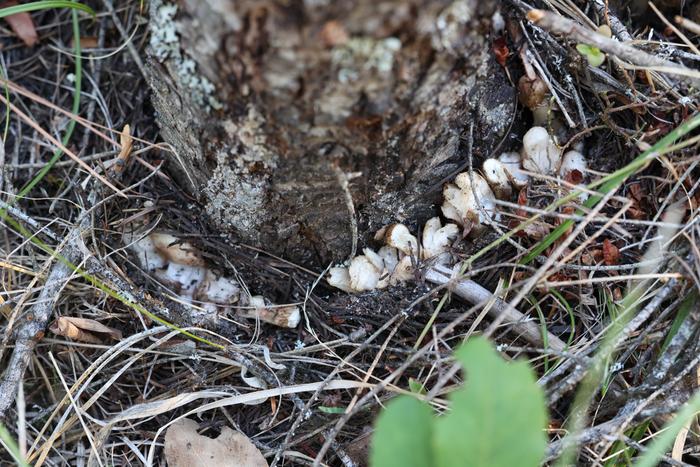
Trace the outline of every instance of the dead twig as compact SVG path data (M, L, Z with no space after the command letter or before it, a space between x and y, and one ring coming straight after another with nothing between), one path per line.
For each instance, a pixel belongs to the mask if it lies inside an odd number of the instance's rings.
M447 284L453 281L450 290L456 295L474 305L491 301L495 298L491 292L474 281L466 279L456 280L452 279L452 271L444 266L436 266L426 271L425 277L427 281L441 285ZM544 346L544 341L541 328L506 301L496 298L487 312L494 317L503 317L503 323L513 325L514 331L532 344L538 346ZM558 352L564 351L567 347L565 343L552 333L547 333L547 346L551 349Z
M685 67L608 38L558 14L542 10L531 10L527 15L528 19L538 26L550 32L564 35L578 42L594 46L605 52L624 60L637 67L644 67L679 76L685 82L696 87L700 86L700 72Z
M9 359L7 366L0 379L0 419L4 419L15 400L17 389L22 382L23 377L32 354L37 344L42 338L56 302L62 290L73 271L69 266L70 263L76 263L82 256L79 249L75 248L75 244L82 231L79 227L72 231L62 247L57 248L58 253L63 256L54 266L49 274L46 283L42 289L36 302L26 313L22 322L15 331L15 342L14 349Z

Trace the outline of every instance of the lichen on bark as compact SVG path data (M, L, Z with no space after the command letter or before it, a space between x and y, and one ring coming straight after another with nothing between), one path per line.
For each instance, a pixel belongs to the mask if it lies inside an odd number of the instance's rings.
M514 92L490 51L490 20L497 7L496 2L422 0L329 2L323 1L270 2L209 0L183 0L177 3L177 15L162 15L172 4L160 0L151 4L151 15L168 16L177 32L178 48L165 56L152 49L150 63L154 101L165 140L175 148L179 161L169 169L200 201L213 228L234 234L239 239L304 264L322 264L348 256L356 224L362 242L376 229L392 221L420 222L434 215L441 182L465 162L465 133L474 125L475 154L487 155L506 132L514 111ZM191 83L215 83L213 101L203 100L190 90ZM194 72L198 79L183 78L177 56ZM171 49L175 46L169 31L159 31ZM349 206L343 180L353 201Z

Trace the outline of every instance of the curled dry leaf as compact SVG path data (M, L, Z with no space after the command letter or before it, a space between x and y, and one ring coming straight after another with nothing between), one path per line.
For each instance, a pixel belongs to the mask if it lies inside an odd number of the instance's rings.
M620 252L616 245L611 241L609 239L605 239L603 243L603 259L605 264L609 266L615 265L619 263L620 256Z
M121 148L114 167L114 171L119 174L122 173L126 166L132 151L133 141L131 134L130 126L126 124L123 129L120 135L120 144Z
M518 82L519 99L521 103L529 109L533 110L542 105L548 93L548 87L539 77L531 78L526 75L523 75Z
M183 265L201 267L205 266L205 263L197 249L189 243L181 240L172 235L164 233L153 233L149 236L155 249L164 259Z
M198 425L193 419L182 419L172 424L166 432L164 446L165 458L169 467L234 467L238 466L253 467L267 467L268 463L254 444L244 434L234 431L228 427L224 427L217 438L210 438L197 433Z
M505 37L501 36L494 40L492 47L495 57L498 63L505 68L508 57L510 54Z
M332 47L341 46L348 42L349 38L349 35L343 24L335 20L326 22L320 32L320 38L325 47L332 48Z
M301 313L299 307L292 305L272 305L261 296L251 296L248 301L248 307L240 309L238 313L239 316L252 319L257 319L277 326L289 328L295 328L299 323L301 319Z
M9 24L14 33L29 47L35 45L38 40L38 35L32 18L29 13L23 12L25 13L17 13L4 18ZM18 5L19 1L11 0L0 4L0 8L4 8Z
M122 333L118 330L106 326L92 319L72 317L60 317L52 323L49 329L53 333L73 340L90 343L99 344L105 342L107 337L117 340L122 339Z

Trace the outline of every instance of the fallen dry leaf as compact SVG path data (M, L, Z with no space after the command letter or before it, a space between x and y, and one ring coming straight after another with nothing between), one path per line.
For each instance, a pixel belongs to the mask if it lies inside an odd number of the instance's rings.
M620 254L619 250L615 244L611 241L609 239L605 239L603 243L603 253L604 263L609 266L618 264L620 258Z
M183 265L197 267L203 267L207 265L202 258L199 251L191 244L172 235L164 233L152 233L149 237L158 253L165 259L172 262Z
M335 20L326 22L320 32L320 38L324 45L329 48L345 44L349 40L349 36L344 26L339 22Z
M120 144L121 148L114 167L114 171L119 174L124 170L126 166L132 151L133 140L131 134L130 125L126 124L123 129L120 135Z
M92 319L72 317L60 317L50 325L49 330L55 334L79 341L98 344L105 341L105 335L113 339L118 340L123 337L120 331L106 326Z
M82 49L97 48L98 44L98 39L94 36L81 36L80 41L80 45ZM74 40L71 40L70 45L71 48L74 48L75 46Z
M9 24L14 33L29 47L35 45L38 40L38 35L34 23L30 14L25 12L11 15L4 18ZM18 5L19 1L11 0L0 4L0 8L4 8Z
M498 63L505 68L507 59L510 54L505 38L501 36L495 39L492 45L492 49Z
M255 445L243 434L234 431L228 427L224 427L217 438L210 438L197 433L198 424L193 420L185 418L174 423L166 430L164 448L165 458L169 467L268 467L268 463Z

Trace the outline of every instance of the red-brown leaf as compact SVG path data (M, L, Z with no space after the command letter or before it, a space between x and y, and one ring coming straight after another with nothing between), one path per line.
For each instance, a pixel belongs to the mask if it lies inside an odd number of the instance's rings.
M618 264L620 258L620 254L619 250L615 244L611 241L609 239L605 239L603 243L603 258L606 265L610 266Z
M29 47L32 47L38 40L38 35L34 23L30 14L25 12L11 15L4 18L9 24L14 33ZM17 5L19 2L15 0L10 0L0 4L0 8L3 8Z
M505 38L502 36L494 40L493 45L493 51L497 61L502 67L505 67L507 59L510 54Z

